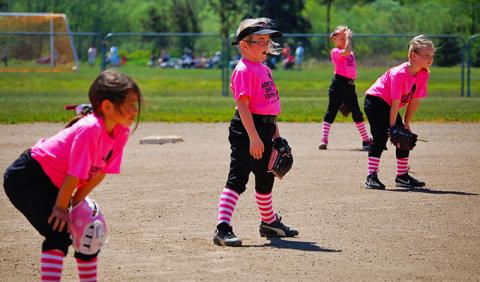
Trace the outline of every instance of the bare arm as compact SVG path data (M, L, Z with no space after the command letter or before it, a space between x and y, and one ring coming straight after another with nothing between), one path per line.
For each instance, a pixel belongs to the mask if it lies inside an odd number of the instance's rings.
M391 127L395 126L396 118L399 110L400 100L393 100L392 103L390 111L389 126Z
M275 138L280 137L279 128L278 129L278 124L276 124L276 129L274 134L273 139L277 139Z
M346 33L346 44L345 48L341 54L343 56L347 56L351 55L352 47L351 43L352 31L349 29L347 29L345 33Z
M264 151L264 145L259 136L254 124L252 115L249 108L249 101L250 103L249 97L241 96L237 101L237 106L240 116L242 123L246 130L250 140L250 153L254 159L261 159L262 155Z
M72 202L72 206L76 206L79 203L105 178L105 173L99 173L88 181L85 185L78 189L73 197Z
M405 114L404 119L404 123L407 129L411 131L410 127L410 123L412 119L420 104L420 99L416 98L413 98L408 104Z
M67 209L73 192L77 186L79 181L78 177L67 175L61 187L57 196L56 202L54 206L51 214L48 219L48 223L53 225L52 229L55 231L58 226L58 231L61 232L65 227L69 228L68 227L70 223Z

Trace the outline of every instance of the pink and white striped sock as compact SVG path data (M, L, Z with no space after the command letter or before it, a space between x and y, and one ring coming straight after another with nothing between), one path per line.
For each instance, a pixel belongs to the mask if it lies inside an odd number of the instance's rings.
M325 121L323 121L322 136L321 143L323 144L327 144L328 142L329 132L332 124Z
M367 141L371 138L368 135L365 125L366 124L362 121L360 122L355 122L355 125L361 136L362 140L363 141Z
M41 256L41 281L60 281L63 267L64 253L57 249L51 250L42 251Z
M405 158L397 158L397 176L403 175L403 174L407 173L409 169L409 165L408 164L409 158L407 157Z
M257 192L256 191L255 195L257 207L258 207L262 221L267 223L270 224L276 220L276 216L273 210L272 199L272 193L265 194L261 194Z
M88 261L85 261L78 258L76 258L78 273L79 271L79 281L82 282L96 282L97 280L97 258L94 258Z
M233 215L234 210L237 202L239 198L239 194L236 192L226 187L225 187L222 192L219 203L218 212L218 224L225 222L230 225L231 218Z
M368 160L368 175L370 175L374 173L378 172L378 170L380 162L380 158L374 157L370 157L369 155Z

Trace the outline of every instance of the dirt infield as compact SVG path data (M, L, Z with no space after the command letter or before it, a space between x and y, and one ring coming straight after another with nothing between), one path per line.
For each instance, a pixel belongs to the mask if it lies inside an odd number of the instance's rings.
M239 201L233 221L234 231L243 239L244 248L217 247L212 242L218 198L226 179L229 161L229 149L227 137L228 124L187 124L143 123L127 145L122 174L108 177L92 194L104 211L109 229L109 242L100 255L99 280L116 281L335 281L423 280L430 281L480 281L480 124L446 124L416 123L412 128L429 143L420 142L412 154L411 167L415 176L427 182L427 189L416 190L396 189L393 185L395 170L394 150L390 147L383 155L379 177L387 186L387 191L373 191L362 188L366 172L366 153L358 151L361 142L353 123L333 124L328 151L318 151L321 129L319 124L280 123L280 130L292 146L295 159L293 170L281 181L277 181L274 190L274 208L282 214L285 223L300 230L299 238L268 241L257 234L259 221L251 182ZM1 281L39 281L39 255L42 238L10 203L2 191L0 195L0 257ZM26 148L39 139L55 133L63 125L39 123L27 125L0 125L0 167L2 171ZM186 142L162 145L139 145L139 139L153 135L180 135ZM71 282L77 279L74 261L71 252L66 260L63 277Z

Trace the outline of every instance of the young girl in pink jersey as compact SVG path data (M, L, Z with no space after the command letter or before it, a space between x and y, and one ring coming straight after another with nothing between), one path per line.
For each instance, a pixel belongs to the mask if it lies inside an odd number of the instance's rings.
M368 156L368 175L366 181L366 188L375 189L385 189L385 185L378 179L378 173L381 154L386 147L389 134L389 129L395 126L404 127L409 130L411 129L410 123L419 105L422 98L426 97L427 93L427 85L429 77L429 68L432 64L435 50L432 41L422 35L413 38L410 42L408 53L408 61L398 66L391 68L379 78L376 81L366 92L365 106L364 109L370 124L371 132L373 139L373 145ZM397 187L412 188L425 186L425 182L420 181L414 178L409 175L409 150L401 150L396 148L397 170L395 181ZM399 109L406 105L406 109L403 121L399 113Z
M130 134L130 127L135 120L137 126L140 109L141 93L136 83L128 76L112 71L105 71L100 74L90 86L89 97L93 112L76 118L57 134L47 139L42 139L24 153L8 167L4 175L4 189L11 202L28 220L45 239L42 245L41 260L41 280L57 281L61 279L64 258L72 242L69 231L71 224L68 209L82 203L87 195L103 180L106 174L119 174L124 148ZM79 272L80 281L97 281L97 256L99 251L93 254L85 254L75 250L75 256Z
M274 180L274 175L267 171L267 167L272 148L272 140L280 135L277 124L277 116L280 112L280 100L276 86L273 80L271 70L262 63L266 58L268 53L277 54L275 48L278 44L274 43L270 38L281 36L281 32L270 29L270 20L266 18L242 20L236 33L236 37L232 45L238 45L242 57L238 63L231 77L231 82L230 86L236 103L236 110L229 128L229 139L231 147L231 159L228 179L220 197L218 213L218 222L213 239L215 245L228 246L241 246L242 242L233 232L230 222L239 196L245 191L249 176L252 171L255 176L255 190L256 202L261 216L260 231L261 236L291 237L298 235L297 231L289 228L282 223L280 217L274 212L272 204L272 191Z
M355 88L355 80L357 75L355 58L352 50L351 41L352 31L346 26L338 26L330 36L335 45L331 52L331 60L334 67L334 71L335 75L329 88L329 100L327 110L324 117L321 143L319 147L320 150L326 150L329 139L330 129L341 105L344 104L350 109L354 123L359 132L362 139L362 150L367 151L370 147L372 142L368 135L367 131L365 127L363 115L360 109Z

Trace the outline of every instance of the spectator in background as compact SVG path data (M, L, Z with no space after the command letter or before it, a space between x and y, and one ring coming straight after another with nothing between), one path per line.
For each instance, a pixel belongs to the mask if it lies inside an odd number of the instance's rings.
M95 62L97 54L97 50L96 47L92 45L92 46L88 48L87 55L88 63L91 67L92 66L96 63Z
M190 48L186 47L184 50L184 53L181 58L180 62L180 66L183 68L190 68L194 66L194 59L193 52Z
M165 49L161 49L160 57L161 63L162 63L170 61L170 57L168 51Z
M239 61L242 57L238 52L236 55L232 57L232 58L229 62L229 68L234 69Z
M277 58L278 56L270 54L268 54L267 57L266 61L264 62L269 68L273 70L274 69L276 69Z
M194 60L194 64L195 68L210 68L210 61L208 57L206 57L205 53L202 53L199 57Z
M294 55L293 57L290 46L285 42L281 53L282 59L282 63L285 69L292 69L295 61Z
M5 46L2 50L2 54L1 54L0 58L6 68L8 65L8 50Z
M282 60L283 59L289 57L287 56L291 54L291 49L288 43L286 41L283 45L283 47L281 51Z
M160 57L158 60L158 64L163 68L169 67L173 67L174 65L170 58L170 56L167 50L165 49L161 49L160 53Z
M148 64L151 67L155 67L156 65L156 58L154 50L153 52L152 50Z
M296 64L298 69L301 70L301 66L303 62L305 51L303 45L304 44L300 41L297 46L295 52L295 64Z
M107 53L106 55L107 50L107 46L106 41L103 41L103 39L100 43L100 49L101 67L102 69L106 69L107 64L109 63Z
M222 56L220 51L216 51L210 61L211 61L211 66L212 68L216 66L221 67L221 64Z
M118 47L114 45L112 45L109 52L108 56L110 64L115 67L118 67L120 64L120 57L118 53Z

